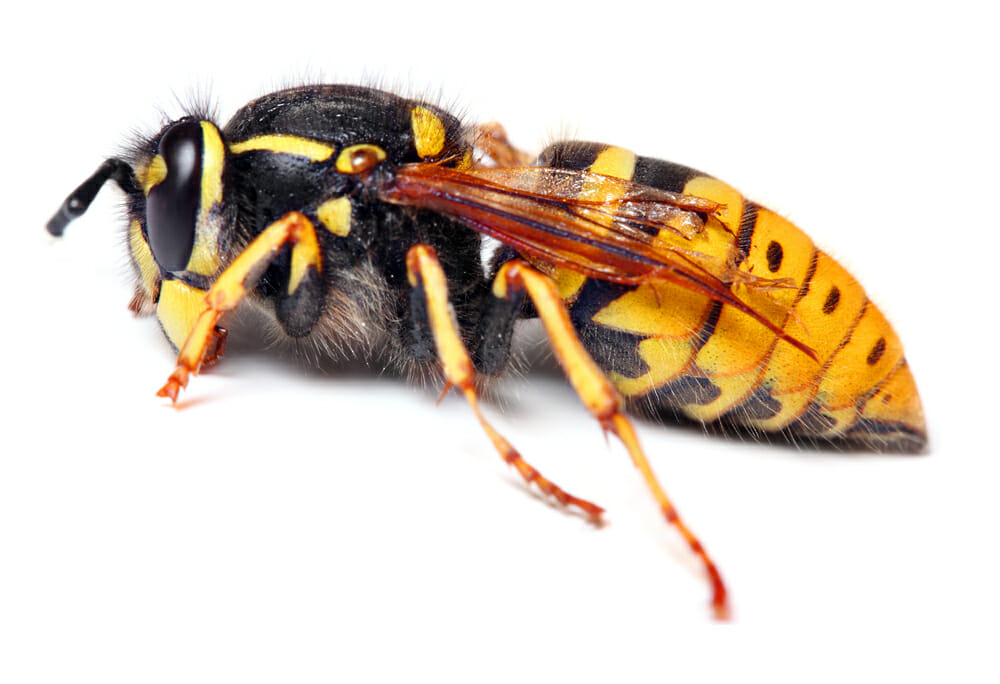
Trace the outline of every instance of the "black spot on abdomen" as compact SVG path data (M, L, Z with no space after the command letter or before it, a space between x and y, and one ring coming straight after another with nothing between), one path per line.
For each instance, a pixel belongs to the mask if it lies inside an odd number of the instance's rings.
M771 241L768 245L766 255L769 271L773 273L778 271L780 269L783 259L783 249L780 243L776 241Z
M824 314L832 314L838 306L840 298L840 290L835 284L831 288L823 305L822 310Z
M867 358L867 363L870 365L875 365L882 357L886 349L886 341L884 337L880 337L871 350Z

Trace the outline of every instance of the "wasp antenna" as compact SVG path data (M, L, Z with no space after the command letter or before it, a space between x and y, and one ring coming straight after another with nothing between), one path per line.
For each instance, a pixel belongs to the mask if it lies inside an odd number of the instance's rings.
M120 159L112 158L106 160L95 172L69 195L56 213L46 224L46 228L51 235L59 237L63 234L66 227L69 223L83 214L87 210L99 191L106 181L114 180L124 192L134 192L139 188L138 183L130 164Z

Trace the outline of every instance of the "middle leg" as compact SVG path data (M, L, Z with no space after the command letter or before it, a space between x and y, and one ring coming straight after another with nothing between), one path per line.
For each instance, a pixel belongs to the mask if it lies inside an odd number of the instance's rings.
M569 494L546 478L524 460L520 453L483 417L474 387L474 368L470 357L461 339L449 301L446 279L434 249L427 245L419 244L408 250L406 262L410 285L418 290L425 298L427 318L447 384L456 388L463 394L484 430L503 459L515 468L528 484L534 484L545 494L555 499L564 506L572 506L584 512L592 522L599 525L603 509L592 503Z

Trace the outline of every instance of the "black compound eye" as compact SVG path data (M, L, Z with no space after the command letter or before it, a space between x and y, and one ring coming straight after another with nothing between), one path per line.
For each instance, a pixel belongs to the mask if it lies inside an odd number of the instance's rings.
M202 157L204 145L200 121L186 120L171 125L162 136L159 144L158 153L163 159L166 169L166 176L148 192L146 209L147 229L150 248L157 263L166 271L179 271L185 268L192 252L201 197Z

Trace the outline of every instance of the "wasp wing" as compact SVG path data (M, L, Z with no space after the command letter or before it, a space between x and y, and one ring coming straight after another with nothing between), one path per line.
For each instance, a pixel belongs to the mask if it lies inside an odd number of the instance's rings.
M734 262L687 248L682 244L704 230L704 216L726 211L724 206L710 200L670 192L613 177L576 170L546 167L456 169L439 165L413 164L398 167L390 180L378 184L378 196L386 202L432 210L453 217L478 232L491 236L534 261L570 269L590 277L625 284L638 284L652 280L671 282L742 311L811 357L813 351L734 295L729 286L736 281L764 288L783 285L779 282L758 279L738 269Z

